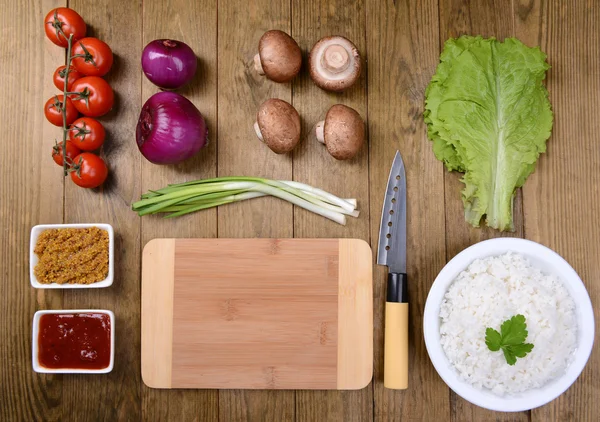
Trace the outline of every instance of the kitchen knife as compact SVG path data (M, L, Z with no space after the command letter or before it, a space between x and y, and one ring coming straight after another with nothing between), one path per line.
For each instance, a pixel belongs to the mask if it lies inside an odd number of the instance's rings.
M408 385L408 309L406 259L406 187L405 168L400 153L397 151L391 168L384 200L379 236L377 264L388 266L388 273L385 315L384 360L384 387L392 389L406 389Z

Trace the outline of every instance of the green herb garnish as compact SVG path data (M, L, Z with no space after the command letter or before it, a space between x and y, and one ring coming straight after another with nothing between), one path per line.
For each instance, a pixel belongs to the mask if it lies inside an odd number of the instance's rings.
M534 345L529 343L524 343L528 334L524 316L519 314L504 322L501 326L501 333L492 328L486 328L486 344L491 351L498 351L502 349L506 360L509 365L515 365L517 358L524 358L533 349Z

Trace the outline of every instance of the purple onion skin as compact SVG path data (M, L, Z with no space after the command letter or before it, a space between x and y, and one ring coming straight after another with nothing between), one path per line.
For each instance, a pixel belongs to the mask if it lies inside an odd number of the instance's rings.
M208 144L208 131L205 120L198 109L188 99L174 92L159 92L150 97L142 108L136 130L136 141L142 155L149 161L155 164L174 164L179 163L197 154L199 150Z
M196 72L197 66L197 59L192 49L186 44L180 41L165 39L151 41L144 49L141 60L143 71L148 79L154 84L162 89L169 90L177 89L192 80Z

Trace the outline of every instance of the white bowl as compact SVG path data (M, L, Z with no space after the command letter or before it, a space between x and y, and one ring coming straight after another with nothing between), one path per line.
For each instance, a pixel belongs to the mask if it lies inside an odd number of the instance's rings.
M37 225L32 228L30 238L30 280L31 284L34 288L47 289L60 289L83 288L98 288L107 287L113 284L114 274L114 231L112 226L108 224L49 224L47 225ZM107 231L109 236L109 270L107 278L98 282L90 284L71 284L67 283L63 284L54 283L46 284L40 283L35 276L34 269L39 260L34 251L39 235L45 230L51 229L74 228L89 228L96 227Z
M497 238L478 243L464 250L447 263L434 281L426 301L423 324L425 343L430 358L438 374L453 391L466 400L474 404L490 410L512 412L528 410L541 406L551 401L568 389L581 373L590 355L594 339L594 318L591 301L583 283L572 267L558 254L546 247L528 240L517 238ZM457 275L476 259L503 254L510 251L519 253L528 258L532 264L546 273L552 273L559 277L571 295L576 305L576 315L578 324L577 347L574 358L564 375L551 381L542 387L511 396L500 397L485 389L480 390L460 379L458 374L451 365L440 343L440 325L439 310L446 291Z
M33 319L32 340L32 362L34 371L38 373L68 373L91 374L99 374L108 373L112 371L114 364L115 338L115 317L113 312L109 310L93 309L85 309L83 310L41 310L36 312ZM100 369L68 369L70 368L55 369L43 367L39 362L38 355L38 342L40 319L42 315L49 314L74 314L76 313L80 314L91 313L100 313L109 315L111 328L110 339L111 344L110 357L110 361L108 367Z

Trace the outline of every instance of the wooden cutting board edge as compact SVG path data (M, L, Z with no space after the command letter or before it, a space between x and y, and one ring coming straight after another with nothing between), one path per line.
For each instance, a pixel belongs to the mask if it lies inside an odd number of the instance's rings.
M372 252L368 243L360 239L339 239L338 336L337 389L344 390L362 389L370 383L373 373L373 317ZM142 265L142 280L157 279L161 281L154 286L156 294L148 295L148 289L142 289L142 301L141 342L141 366L142 380L148 387L166 389L171 388L173 320L174 262L176 239L153 239L145 245L142 256L142 262L161 256L165 263L158 271L150 272L150 267ZM354 327L344 329L349 325Z

